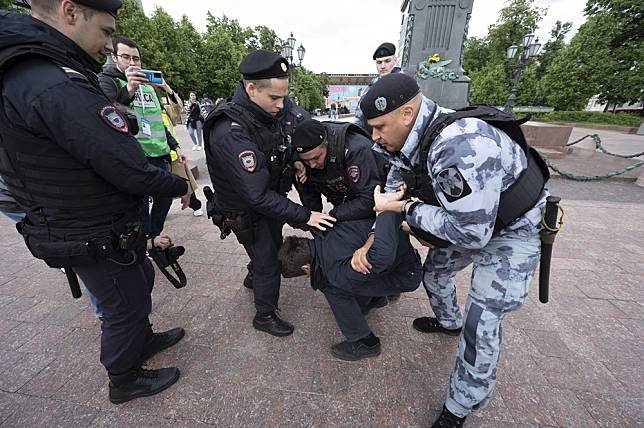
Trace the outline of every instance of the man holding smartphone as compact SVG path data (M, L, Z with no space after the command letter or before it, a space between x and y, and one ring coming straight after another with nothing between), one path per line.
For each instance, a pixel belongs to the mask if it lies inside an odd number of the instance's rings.
M139 127L139 131L136 137L150 163L162 169L170 171L170 151L175 150L184 164L185 156L181 152L177 141L163 123L162 112L162 106L156 94L155 87L161 87L169 97L177 103L175 93L164 79L160 85L152 85L141 70L141 59L138 47L135 42L125 37L114 37L113 42L113 49L111 56L113 63L104 64L103 72L99 74L99 82L102 90L113 102L130 107L136 115ZM150 211L149 206L149 200L146 196L144 200L143 220L148 238L153 239L161 234L167 214L172 203L172 198L156 198Z

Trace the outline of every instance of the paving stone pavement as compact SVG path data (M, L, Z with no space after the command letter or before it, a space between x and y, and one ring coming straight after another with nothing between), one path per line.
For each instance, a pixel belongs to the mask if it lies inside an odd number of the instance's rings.
M427 427L442 408L458 338L421 334L410 327L414 317L432 314L423 287L387 307L370 312L368 321L383 343L382 356L358 362L336 361L329 353L330 345L342 339L322 293L313 291L304 278L283 280L280 304L283 316L297 326L293 336L278 339L252 329L253 295L241 285L248 257L232 237L222 241L207 217L193 217L191 211L180 211L175 202L165 229L187 251L180 261L190 281L184 289L176 290L159 274L154 288L152 320L157 331L181 325L188 331L183 342L149 360L150 367L179 366L183 374L178 383L159 395L115 406L107 401L107 378L98 360L100 328L86 298L72 300L63 274L32 258L10 220L0 216L0 368L0 427L198 427L205 426L236 427L257 426L282 427ZM554 180L551 187L564 193L566 226L557 239L554 254L550 304L540 304L536 279L525 307L506 318L497 389L489 407L467 419L466 427L506 427L566 426L583 427L644 426L644 214L644 190L629 183L615 184L630 196L629 203L606 195L593 201L593 183L570 187ZM470 269L456 276L461 304L466 300ZM203 152L187 152L192 161L203 167ZM203 170L200 183L208 183Z

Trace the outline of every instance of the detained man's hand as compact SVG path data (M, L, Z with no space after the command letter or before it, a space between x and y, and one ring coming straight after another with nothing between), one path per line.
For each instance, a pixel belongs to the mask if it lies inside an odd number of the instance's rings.
M397 192L381 193L381 186L379 185L374 188L374 211L378 213L378 212L389 211L400 212L401 207L401 203L399 202L404 196L407 187L403 184Z
M372 245L374 241L374 236L371 234L363 246L355 251L352 257L351 264L352 269L358 272L366 275L370 273L372 266L369 262L367 258L367 254Z
M304 184L307 180L306 169L304 165L301 161L295 161L293 164L296 174L296 179L297 179L299 183Z
M322 213L314 211L312 211L309 220L307 221L307 225L318 229L322 231L326 230L325 226L329 228L332 228L336 220L335 218L327 214Z

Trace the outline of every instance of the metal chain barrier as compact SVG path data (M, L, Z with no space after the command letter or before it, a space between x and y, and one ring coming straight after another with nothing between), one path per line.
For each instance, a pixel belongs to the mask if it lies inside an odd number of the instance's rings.
M577 181L595 181L609 178L620 175L637 168L644 166L644 161L641 161L620 170L614 171L601 175L586 176L578 175L564 171L552 163L543 153L539 152L549 168L558 173L565 178ZM598 134L589 134L575 141L566 144L566 146L572 146L580 142L589 137L592 138L595 143L595 150L609 155L626 159L631 159L644 155L644 152L637 153L630 155L623 155L612 153L607 150L602 146L600 138Z

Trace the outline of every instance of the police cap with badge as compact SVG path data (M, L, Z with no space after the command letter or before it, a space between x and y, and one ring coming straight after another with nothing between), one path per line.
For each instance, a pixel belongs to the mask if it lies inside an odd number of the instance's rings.
M305 153L317 147L325 141L326 135L326 129L322 123L314 119L310 119L301 123L296 129L293 135L292 146L297 153Z
M275 78L279 78L288 76L289 64L287 60L276 53L260 49L249 53L241 62L239 66L239 70L245 80L261 80Z
M122 0L74 0L74 2L90 8L92 9L104 11L116 18L118 11L122 5ZM15 2L16 6L24 7L30 9L31 9L31 0L19 0Z
M393 73L380 78L377 82L372 85L370 89L365 95L360 102L360 108L367 120L375 118L389 113L399 108L407 103L420 93L420 89L415 79L403 73Z

